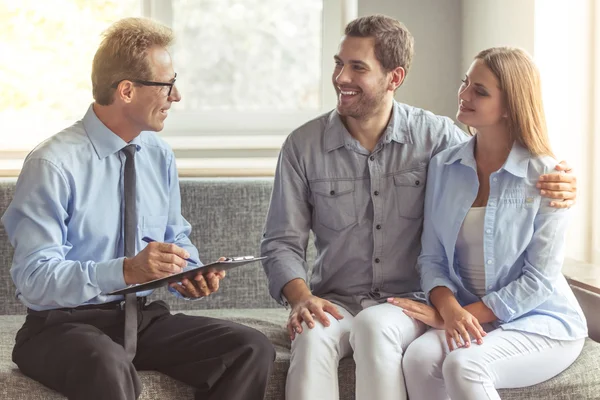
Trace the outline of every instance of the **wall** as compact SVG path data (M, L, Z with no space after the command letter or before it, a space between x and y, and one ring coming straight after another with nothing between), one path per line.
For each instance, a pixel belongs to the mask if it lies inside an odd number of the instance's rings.
M456 93L462 73L461 62L462 51L461 36L461 0L358 0L358 16L362 16L377 13L385 14L398 19L404 23L415 38L415 57L404 84L398 91L396 97L398 101L430 110L437 114L449 116L454 118L456 113Z
M461 23L463 27L462 34L462 71L466 71L477 53L486 48L505 45L521 47L533 54L534 49L534 22L535 0L462 0L462 6Z

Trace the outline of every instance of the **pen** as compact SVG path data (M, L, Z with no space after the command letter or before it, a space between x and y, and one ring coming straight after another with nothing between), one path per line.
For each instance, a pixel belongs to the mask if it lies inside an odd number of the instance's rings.
M143 241L147 243L155 242L157 241L153 239L146 236L142 238ZM198 262L195 261L189 258L186 258L185 260L193 264L198 265Z

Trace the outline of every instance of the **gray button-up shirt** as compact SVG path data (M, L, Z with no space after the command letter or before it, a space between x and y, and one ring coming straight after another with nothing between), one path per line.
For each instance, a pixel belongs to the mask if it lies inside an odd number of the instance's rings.
M394 102L392 118L374 150L369 153L347 130L335 110L305 124L288 136L281 150L276 171L271 201L261 245L261 255L269 257L262 263L269 279L269 290L274 299L283 303L282 288L291 280L301 278L308 282L306 252L310 229L314 232L317 255L310 281L310 288L314 295L336 302L356 314L367 300L383 301L390 296L422 298L416 263L420 249L427 167L431 158L440 151L464 141L468 137L449 118L437 116L425 110Z

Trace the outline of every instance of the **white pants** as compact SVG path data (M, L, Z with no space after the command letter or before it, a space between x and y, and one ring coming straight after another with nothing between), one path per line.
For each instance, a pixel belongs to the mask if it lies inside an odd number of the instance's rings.
M406 351L403 361L407 389L411 400L444 400L448 399L465 400L483 400L487 399L500 400L496 389L525 387L540 383L557 375L573 363L583 349L584 339L569 341L554 340L539 335L523 332L498 329L491 331L483 339L484 343L480 346L473 342L469 348L462 348L449 352L446 342L444 331L432 329L413 342Z
M286 383L286 400L339 400L338 367L340 359L353 353L356 366L356 400L391 399L407 400L407 396L402 370L402 356L408 345L427 330L425 325L407 316L399 307L387 303L372 306L361 311L354 317L346 310L338 306L340 313L345 317L339 321L327 313L331 323L330 327L325 327L316 320L314 329L308 329L305 323L302 324L303 331L293 340L291 348L291 360Z

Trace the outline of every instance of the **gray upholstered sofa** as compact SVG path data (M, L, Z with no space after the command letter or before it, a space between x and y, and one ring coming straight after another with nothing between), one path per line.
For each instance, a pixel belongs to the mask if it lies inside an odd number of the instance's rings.
M256 255L273 182L269 179L183 179L182 183L183 213L193 226L192 241L199 247L203 261L211 261L222 255ZM290 343L284 328L287 312L276 304L268 295L265 275L260 265L254 264L231 272L219 292L208 299L197 302L182 301L162 290L156 292L152 297L166 299L174 310L181 310L191 314L199 314L231 319L254 327L265 333L272 341L278 353L268 391L267 399L283 399L286 372L288 368ZM25 308L14 298L14 289L9 272L13 252L4 231L0 226L0 400L36 400L63 399L61 395L24 376L11 361L11 353L15 335L24 320ZM588 340L580 357L573 366L555 378L534 387L501 391L502 399L600 399L600 343ZM193 399L192 389L156 372L142 372L141 377L144 384L142 399ZM589 318L592 337L600 341L600 299L589 292L578 290L577 294ZM341 360L339 375L341 399L353 399L354 367L352 358ZM11 201L15 180L0 180L0 216ZM390 399L396 398L390 393Z

